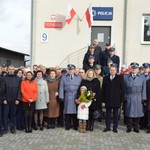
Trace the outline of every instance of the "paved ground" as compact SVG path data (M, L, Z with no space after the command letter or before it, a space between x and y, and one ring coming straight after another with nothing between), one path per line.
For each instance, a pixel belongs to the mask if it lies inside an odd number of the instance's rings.
M78 132L73 130L66 131L66 130L62 128L50 129L44 129L44 131L33 131L33 133L25 133L22 131L17 131L17 134L14 135L9 133L1 138L0 139L0 150L150 150L150 134L146 134L145 131L140 131L140 133L136 133L132 132L130 133L126 133L126 129L125 126L120 126L118 131L120 132L116 133L113 133L112 131L105 133L101 132L104 128L104 123L98 123L98 121L95 125L95 128L93 132L81 133Z

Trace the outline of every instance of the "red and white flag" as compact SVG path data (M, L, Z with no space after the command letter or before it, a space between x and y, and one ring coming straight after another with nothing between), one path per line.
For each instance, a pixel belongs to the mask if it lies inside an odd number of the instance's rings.
M70 6L72 5L68 5L67 16L66 17L66 21L69 25L75 15L76 14L75 10Z
M92 25L93 23L93 18L92 7L89 7L86 12L85 15L86 13L86 18L88 25L89 29Z

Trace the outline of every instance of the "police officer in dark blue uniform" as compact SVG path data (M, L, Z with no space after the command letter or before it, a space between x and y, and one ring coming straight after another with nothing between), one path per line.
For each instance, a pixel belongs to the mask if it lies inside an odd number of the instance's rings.
M105 66L107 66L107 62L109 57L109 51L111 47L110 48L110 44L106 43L106 45L105 49L102 53L101 63L102 67Z
M89 62L89 57L92 56L93 56L95 60L95 64L99 64L99 56L96 52L95 54L95 48L92 44L89 48L89 49L85 55L83 61L83 66L87 65Z
M115 48L113 47L111 47L109 51L109 59L113 61L113 63L117 65L117 68L119 72L120 59L119 56L115 55Z

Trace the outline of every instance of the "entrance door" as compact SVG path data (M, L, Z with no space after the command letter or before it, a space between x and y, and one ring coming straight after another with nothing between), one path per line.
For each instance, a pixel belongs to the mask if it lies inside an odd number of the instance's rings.
M91 29L91 43L94 39L98 39L100 45L103 51L105 48L106 43L111 44L111 27L109 26L93 26Z

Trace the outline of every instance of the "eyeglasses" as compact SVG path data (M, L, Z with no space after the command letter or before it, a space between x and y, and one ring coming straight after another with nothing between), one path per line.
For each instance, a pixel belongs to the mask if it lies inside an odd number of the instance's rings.
M81 73L85 73L83 72L78 72Z

